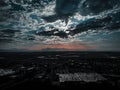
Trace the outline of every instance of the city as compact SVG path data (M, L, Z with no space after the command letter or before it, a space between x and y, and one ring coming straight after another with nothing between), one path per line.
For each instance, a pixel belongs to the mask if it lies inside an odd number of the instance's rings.
M1 53L0 56L0 88L5 90L9 89L24 88L36 88L55 87L73 87L73 88L77 87L81 88L82 87L102 87L100 86L107 87L120 87L120 57L119 52L42 52L30 53L32 52L26 53L25 52L19 53L11 53L7 52L9 53Z

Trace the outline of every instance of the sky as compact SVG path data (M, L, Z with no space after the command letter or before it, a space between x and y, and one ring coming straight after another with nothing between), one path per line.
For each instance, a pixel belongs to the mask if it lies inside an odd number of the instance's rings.
M120 51L120 0L0 0L0 51Z

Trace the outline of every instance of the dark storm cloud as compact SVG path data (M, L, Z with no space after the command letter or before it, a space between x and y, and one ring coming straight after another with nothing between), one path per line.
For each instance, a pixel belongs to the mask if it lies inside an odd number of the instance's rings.
M64 15L66 14L71 15L69 14L74 14L74 13L79 11L80 13L80 14L84 15L97 14L105 10L111 9L115 6L117 5L118 7L120 4L120 0L56 0L56 9L55 9L58 15L59 14Z
M116 7L119 6L120 6L120 0L56 0L56 5L55 10L56 14L54 15L49 16L45 17L42 17L47 21L54 21L58 19L66 19L66 21L68 17L73 15L77 12L78 12L82 15L86 16L87 15L97 15L102 12L106 10L108 10L113 9L116 5Z
M56 0L56 9L55 9L57 13L58 14L60 14L63 15L61 14L65 15L74 14L74 11L75 13L79 4L80 0Z
M14 40L11 39L9 38L1 38L0 36L0 47L2 44L9 43Z
M42 18L47 21L50 22L52 22L59 19L62 19L67 21L68 17L74 15L75 13L76 11L77 13L77 10L80 0L56 0L56 5L55 10L56 14L49 16L43 16Z
M0 10L1 14L0 12L0 22L7 20L6 13L6 12Z
M79 0L83 3L81 3L79 8L80 14L85 15L94 14L92 15L97 14L98 14L103 11L114 8L115 6L119 6L120 4L120 0L83 0L85 1L81 0Z
M59 19L66 20L68 20L68 15L55 14L55 15L46 16L42 16L43 19L48 22L53 22Z
M57 29L55 29L51 31L45 31L39 32L35 35L46 36L59 36L61 38L67 38L68 36L64 31L60 31Z
M11 9L10 10L18 11L21 10L25 10L25 8L21 5L11 2L10 1Z
M107 30L112 31L120 29L120 16L119 18L120 14L120 10L119 12L115 13L108 14L108 15L101 18L92 18L81 23L77 25L75 29L71 30L70 31L71 32L68 34L73 35L86 31L91 30L97 30L95 31L100 30ZM67 30L69 31L69 29Z
M46 5L50 2L54 0L22 0L24 1L20 0L18 0L12 1L14 0L9 0L9 5L11 5L11 9L9 10L16 11L30 11L34 6L34 8L38 8L41 7L41 8L45 7L44 3L46 3ZM28 6L25 6L25 4L28 4ZM4 0L3 2L5 3Z
M7 29L5 30L0 30L0 37L13 37L15 33L15 32L19 32L17 30L13 30Z
M13 39L12 39L14 36L16 32L20 32L17 30L13 30L8 29L4 30L0 30L0 43L8 42L6 43L13 41Z
M9 4L5 3L5 0L4 0L0 0L0 7L7 6Z

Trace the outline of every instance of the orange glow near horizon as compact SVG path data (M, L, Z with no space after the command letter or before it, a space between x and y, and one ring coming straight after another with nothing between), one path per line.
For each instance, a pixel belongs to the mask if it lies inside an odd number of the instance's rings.
M93 48L82 45L75 45L63 44L59 44L57 45L44 45L40 46L42 45L38 46L34 46L29 48L29 50L36 50L37 51L45 49L47 50L47 48L53 49L56 50L54 49L59 49L64 50L62 49L69 50L88 50Z

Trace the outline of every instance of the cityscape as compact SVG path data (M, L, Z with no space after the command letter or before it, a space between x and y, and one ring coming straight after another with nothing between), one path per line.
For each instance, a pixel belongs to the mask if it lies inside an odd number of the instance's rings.
M81 88L88 87L92 88L99 87L105 87L109 88L114 87L120 87L120 56L119 52L71 52L68 51L64 52L39 52L31 53L33 52L26 53L21 52L15 53L16 52L8 53L3 53L5 52L0 53L0 88L3 89L17 89L18 87L22 89L23 88L28 88L28 89L32 88L61 87L70 87L74 88L77 87Z

